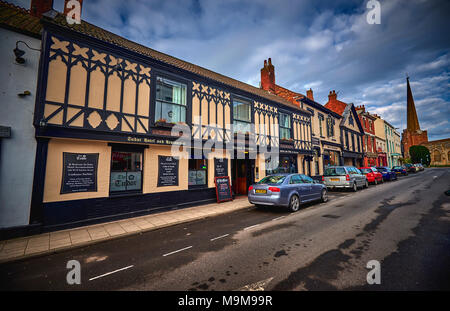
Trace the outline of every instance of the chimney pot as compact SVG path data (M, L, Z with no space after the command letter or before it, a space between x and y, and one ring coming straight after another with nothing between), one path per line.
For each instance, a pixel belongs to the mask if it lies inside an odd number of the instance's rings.
M275 74L274 67L271 62L271 58L268 58L268 66L265 60L264 62L264 66L261 70L261 88L267 91L274 92L275 92Z
M307 98L308 98L314 101L314 98L312 89L310 88L311 89L307 90Z
M36 17L41 18L43 14L53 9L53 0L31 0L30 13L31 15Z

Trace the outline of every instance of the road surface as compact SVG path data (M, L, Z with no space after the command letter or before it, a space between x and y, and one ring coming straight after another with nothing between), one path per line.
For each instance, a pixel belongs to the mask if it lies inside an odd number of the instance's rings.
M194 291L229 290L450 290L450 197L443 193L450 188L450 168L429 168L424 171L354 193L344 191L330 192L330 202L309 204L296 213L270 208L251 208L228 214L109 241L50 255L0 265L0 290L189 290ZM81 284L69 285L65 279L69 271L66 266L69 260L77 260L81 267ZM371 259L380 262L380 284L369 285L366 280L369 270L366 266Z

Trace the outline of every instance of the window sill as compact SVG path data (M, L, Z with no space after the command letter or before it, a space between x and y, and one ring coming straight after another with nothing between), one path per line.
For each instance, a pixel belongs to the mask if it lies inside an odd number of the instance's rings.
M176 123L161 122L155 122L153 126L153 127L162 128L171 128L176 125L174 124Z

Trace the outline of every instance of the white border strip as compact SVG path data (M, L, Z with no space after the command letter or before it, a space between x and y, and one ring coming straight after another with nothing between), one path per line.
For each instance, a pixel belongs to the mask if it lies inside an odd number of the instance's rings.
M167 256L183 251L189 249L193 247L191 246L187 246L189 247L186 247L182 249L177 250L163 255L164 257Z
M134 267L134 265L131 265L126 267L110 272L94 277L88 280L91 281L105 276L118 272Z
M229 236L229 234L227 234L214 238L210 239L210 241L212 241L223 238Z

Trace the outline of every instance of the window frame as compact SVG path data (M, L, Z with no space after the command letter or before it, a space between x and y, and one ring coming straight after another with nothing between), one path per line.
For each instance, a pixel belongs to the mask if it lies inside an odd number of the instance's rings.
M204 189L209 187L208 182L209 184L209 174L208 176L209 170L209 163L208 159L197 159L191 158L189 159L188 160L188 189ZM190 161L200 161L198 160L205 161L206 165L206 169L204 170L206 175L206 182L205 184L197 185L199 184L193 185L189 185L189 174L191 170L190 167ZM197 171L201 171L198 169L194 170Z
M158 102L161 103L161 114L163 105L171 105L176 106L182 108L184 108L184 121L180 120L179 120L174 123L181 122L187 123L188 109L186 108L190 105L188 105L188 86L189 84L184 81L180 81L176 79L159 74L156 74L155 79L155 100L153 112L154 112L154 116L153 120L155 123L162 118L162 114L158 120L157 117L157 113L156 109L157 109ZM157 95L158 93L157 91L159 79L165 80L185 86L185 90L184 99L185 105L173 102L166 101L165 99L158 99ZM165 121L168 123L173 123L168 120Z
M289 140L293 138L292 135L292 122L291 115L288 113L283 112L279 112L279 123L278 121L279 127L279 137L281 141L281 139L288 140ZM282 126L281 123L281 116L284 115L288 117L289 119L289 127ZM283 138L281 134L282 133L282 129L286 130L287 129L289 134L289 138Z
M174 73L169 73L165 71L156 68L151 71L153 72L151 82L150 103L149 120L149 124L151 128L156 126L156 106L157 99L156 95L157 81L157 77L159 77L183 84L187 85L186 92L186 114L185 123L190 126L192 122L192 81Z
M233 112L232 110L233 124L233 134L239 133L246 134L247 134L247 132L246 132L238 131L236 130L235 125L236 122L240 123L244 123L248 125L250 125L250 131L248 131L248 133L251 133L251 126L254 122L253 117L254 119L253 112L253 106L250 100L235 96L234 96L232 100L232 104ZM239 118L235 118L235 102L238 102L242 104L248 105L250 109L250 116L249 114L250 120L248 121Z
M116 196L132 194L143 194L143 190L144 168L145 150L149 146L137 145L139 146L132 145L120 144L116 144L110 143L112 144L108 144L111 148L110 164L109 177L109 196ZM112 172L124 172L122 171L112 170L113 164L113 152L132 153L141 153L141 176L140 189L127 190L115 191L111 191L111 178Z

